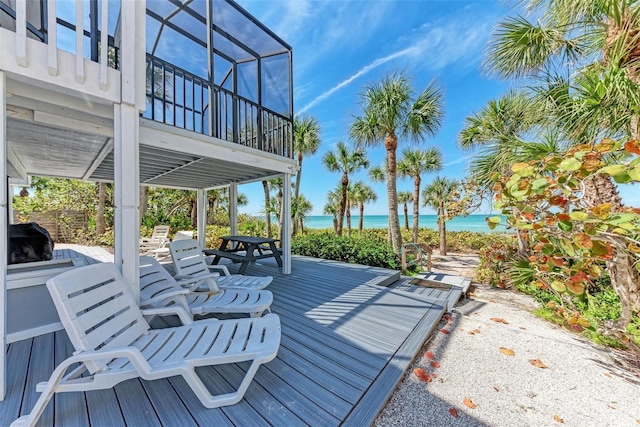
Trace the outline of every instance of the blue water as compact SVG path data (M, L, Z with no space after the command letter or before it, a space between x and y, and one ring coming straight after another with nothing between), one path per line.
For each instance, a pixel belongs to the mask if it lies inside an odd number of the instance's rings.
M490 230L484 218L494 215L470 215L466 217L457 217L447 222L446 227L448 231L499 232L504 232L506 228L498 226L495 230ZM333 218L330 216L308 216L305 224L305 228L312 229L333 229ZM364 215L363 228L388 228L388 215ZM422 228L431 228L437 230L437 215L420 215L419 220L419 226ZM352 229L357 229L359 222L359 215L352 215L351 219ZM404 215L400 214L400 226L404 229ZM412 228L413 220L412 215L409 215L409 228ZM346 217L344 225L346 229ZM503 219L502 224L506 224Z

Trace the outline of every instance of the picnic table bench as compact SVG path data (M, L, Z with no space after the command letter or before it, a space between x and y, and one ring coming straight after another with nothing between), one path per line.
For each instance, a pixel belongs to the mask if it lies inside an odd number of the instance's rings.
M278 240L269 238L249 236L243 236L235 235L233 236L221 236L222 241L219 249L205 249L204 253L210 256L214 256L212 263L214 265L218 264L222 258L230 259L233 263L241 263L239 270L239 274L244 274L250 263L260 259L270 258L274 257L278 265L282 268L281 249L277 248L275 244Z

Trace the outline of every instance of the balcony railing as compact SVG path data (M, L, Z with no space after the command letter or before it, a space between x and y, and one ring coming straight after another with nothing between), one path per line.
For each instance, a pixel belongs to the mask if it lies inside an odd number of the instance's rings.
M290 119L266 108L250 100L196 76L179 67L147 54L147 83L146 87L147 107L143 117L180 128L214 137L288 158L293 158L292 135L292 124Z

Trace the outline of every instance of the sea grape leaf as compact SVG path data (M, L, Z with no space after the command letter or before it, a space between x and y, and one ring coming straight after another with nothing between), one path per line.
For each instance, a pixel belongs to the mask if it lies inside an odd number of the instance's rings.
M500 347L500 351L504 354L508 356L514 356L515 354L515 352L511 349L503 347Z
M572 157L570 158L564 159L559 165L559 169L562 170L571 172L580 169L582 165L582 162Z
M624 148L627 152L635 154L640 156L640 141L634 139L630 139L625 143Z
M597 171L600 173L607 174L611 176L614 176L619 175L625 172L627 166L619 164L618 164L606 166Z
M556 280L555 280L550 283L551 288L558 292L562 293L566 291L566 287L564 283L560 281Z
M589 214L585 212L581 211L574 211L570 213L570 217L572 220L579 221L585 221L589 218Z
M471 409L475 409L477 406L469 397L465 397L463 401L463 404Z

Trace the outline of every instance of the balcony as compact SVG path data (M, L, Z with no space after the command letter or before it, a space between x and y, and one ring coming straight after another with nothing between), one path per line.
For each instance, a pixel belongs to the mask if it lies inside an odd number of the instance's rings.
M292 138L292 84L291 47L254 18L232 0L154 0L146 2L146 110L141 114L143 118L290 159L293 159ZM26 8L26 13L14 10L7 3L0 1L0 27L15 31L18 40L17 59L21 66L27 62L27 55L22 53L20 40L32 39L49 45L49 74L59 73L56 49L68 52L77 57L75 81L82 83L86 74L99 69L82 65L85 59L100 65L100 85L106 100L114 100L113 82L107 80L110 70L119 68L120 50L127 41L120 38L120 1L89 0L75 3L67 2L18 2L18 6ZM100 48L108 45L106 53Z

